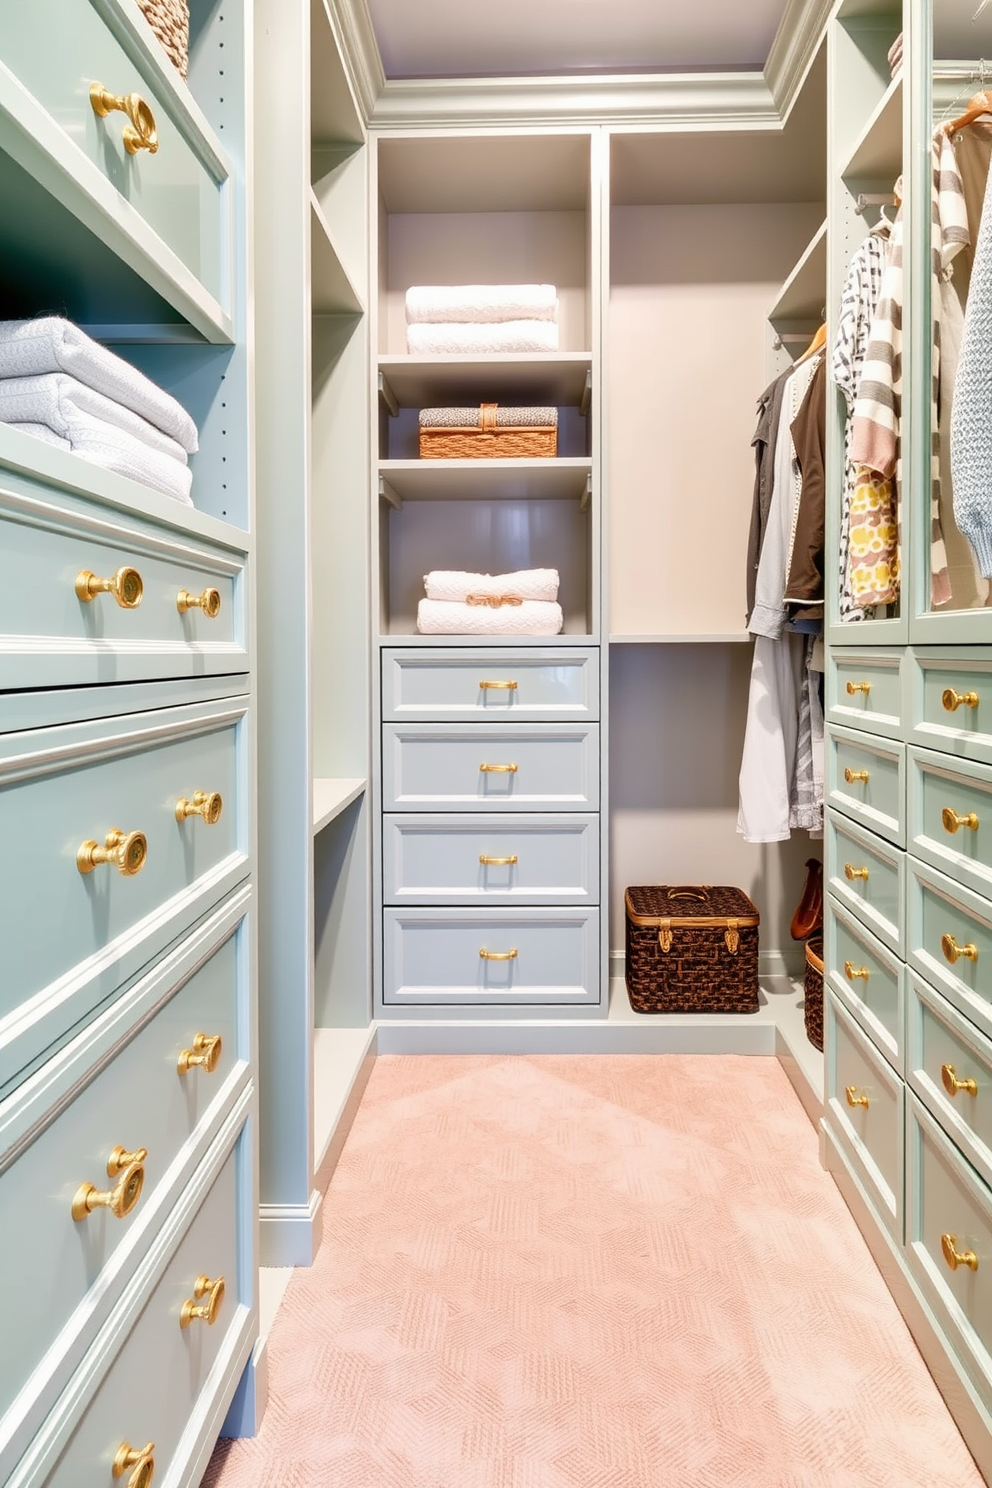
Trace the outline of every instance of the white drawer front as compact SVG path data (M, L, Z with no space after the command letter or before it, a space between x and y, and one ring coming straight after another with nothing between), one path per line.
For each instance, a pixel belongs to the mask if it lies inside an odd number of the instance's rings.
M597 650L550 649L497 651L435 650L428 653L400 649L383 652L383 718L396 720L451 721L537 721L596 720L599 716L599 660Z
M384 992L386 1004L487 1005L595 1003L599 1001L598 945L599 911L566 908L502 911L387 909L384 913Z
M532 814L509 818L453 815L434 817L414 814L383 819L383 883L386 902L401 904L561 903L596 904L599 900L599 823L596 815Z
M561 810L576 811L597 809L599 802L599 742L597 725L559 725L452 726L423 724L383 726L383 800L386 811L471 809L479 811Z
M903 1217L903 1135L904 1085L838 1001L831 988L827 990L825 1001L825 1091L830 1123L897 1240L901 1240Z

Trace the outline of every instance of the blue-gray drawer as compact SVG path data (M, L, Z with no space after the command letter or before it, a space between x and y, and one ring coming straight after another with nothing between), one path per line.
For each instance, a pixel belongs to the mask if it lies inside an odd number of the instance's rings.
M909 858L908 891L908 961L913 968L967 1018L988 1035L992 1035L992 903L914 858Z
M992 1040L982 1034L919 976L911 973L907 1033L907 1076L910 1086L987 1183L992 1183Z
M901 1074L903 1067L904 964L828 894L825 910L825 962L830 985L867 1034Z
M867 926L886 946L900 955L904 955L906 854L831 809L826 813L826 843L825 862L830 892Z
M65 1035L248 872L249 831L247 698L241 698L0 736L0 815L9 844L0 872L0 940L4 948L4 973L0 986L0 1090L35 1057Z
M908 751L909 849L914 856L947 873L985 897L992 900L992 767L910 746Z
M904 1084L841 1004L830 987L825 995L825 1091L827 1118L837 1138L897 1241L902 1241L904 1178L903 1148Z
M830 725L826 743L826 791L830 804L899 846L905 847L905 745Z
M909 737L917 744L964 758L969 758L992 764L992 660L986 647L914 647L907 655L911 704Z
M389 724L383 727L383 805L387 811L471 810L501 812L527 810L595 810L599 803L599 730L596 724L474 725Z
M827 716L830 722L898 739L903 735L903 689L901 673L902 648L875 648L862 651L847 646L831 648L828 658L827 691Z
M210 1132L243 1087L249 1068L246 1011L250 998L248 891L242 890L87 1029L0 1105L0 1211L19 1220L4 1227L0 1309L18 1349L0 1351L0 1464L9 1438L35 1406L40 1394L91 1342L95 1324L126 1283L174 1204L173 1190L184 1161L195 1161L207 1144Z
M383 891L386 902L397 904L597 904L599 900L599 816L557 813L505 817L461 815L428 816L419 814L383 818Z
M587 1004L599 1002L599 914L596 909L432 910L384 910L384 999L387 1004L481 1005L510 1006L517 1004Z
M483 722L596 720L599 716L599 655L596 649L557 648L474 652L466 649L434 650L427 653L400 649L382 652L383 717L390 720Z

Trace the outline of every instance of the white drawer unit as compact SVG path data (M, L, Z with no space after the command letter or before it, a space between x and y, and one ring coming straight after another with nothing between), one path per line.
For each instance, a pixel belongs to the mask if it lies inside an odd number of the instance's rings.
M531 814L509 817L466 815L423 815L385 816L383 823L383 878L385 901L395 904L597 904L599 900L599 817L592 814Z
M599 729L595 724L542 724L470 725L392 724L383 726L383 801L386 811L432 810L466 810L500 812L532 810L590 811L599 805Z
M597 720L599 716L599 664L596 650L565 648L470 653L463 650L388 650L383 653L383 717L387 720L484 722Z

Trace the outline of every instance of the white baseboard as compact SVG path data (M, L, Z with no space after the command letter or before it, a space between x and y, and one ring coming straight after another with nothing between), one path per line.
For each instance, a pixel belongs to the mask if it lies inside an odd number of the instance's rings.
M221 1437L252 1437L256 1435L267 1405L269 1389L267 1338L263 1337L258 1340L245 1367L220 1431Z
M322 1228L322 1194L314 1188L307 1205L282 1205L262 1204L259 1211L260 1225L260 1265L266 1267L311 1266L320 1243Z

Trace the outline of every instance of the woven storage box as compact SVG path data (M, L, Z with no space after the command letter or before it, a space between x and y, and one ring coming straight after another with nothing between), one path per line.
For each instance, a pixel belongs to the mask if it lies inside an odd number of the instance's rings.
M420 414L419 447L421 458L448 459L481 458L554 458L557 454L557 407L528 408L504 407L494 404L482 404L477 407L423 409Z
M633 1010L648 1013L752 1013L758 1010L758 939L759 911L745 893L733 886L639 886L626 889L626 987Z
M189 25L189 9L188 0L138 0L139 7L175 67L185 81L188 71Z
M824 1045L824 981L823 936L812 936L806 944L806 962L804 984L804 1019L807 1038L821 1052Z

